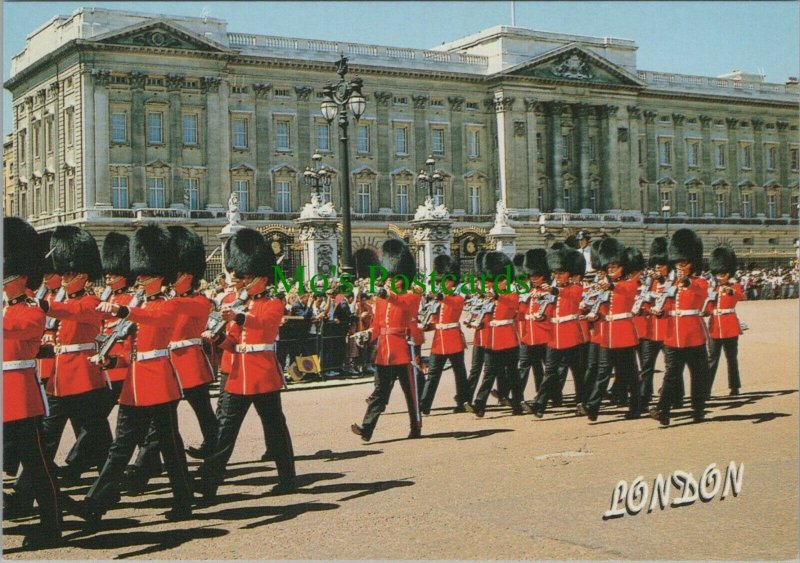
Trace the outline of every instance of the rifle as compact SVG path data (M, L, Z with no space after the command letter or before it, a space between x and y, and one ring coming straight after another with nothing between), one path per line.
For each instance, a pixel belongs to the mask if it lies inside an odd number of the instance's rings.
M644 279L642 284L636 297L631 311L633 315L638 315L644 302L651 302L654 296L650 291L650 286L652 282L652 277L648 274Z
M419 328L424 330L425 327L429 325L433 317L439 310L441 303L437 299L430 295L425 295L423 302L421 300L418 314L419 320L418 324Z
M371 333L371 329L367 329L365 330L356 332L348 336L348 339L353 340L358 347L362 348L367 345L369 341Z
M221 313L218 311L212 311L209 316L206 327L206 331L210 332L212 341L222 335L227 323L222 317ZM245 313L244 305L248 298L248 292L243 288L235 300L230 304L230 308L236 313Z
M55 330L58 325L58 320L55 318L47 316L45 326L45 330ZM66 297L66 292L64 288L60 287L56 293L53 302L62 302Z
M113 291L109 286L105 286L99 298L101 302L106 302L110 298L113 293Z
M97 346L99 356L103 358L108 358L112 347L117 343L125 339L130 333L135 323L133 321L125 319L119 319L113 330L110 334L99 334L95 339ZM138 307L144 300L146 295L144 290L138 290L131 301L126 307L131 308Z
M489 297L483 296L476 303L471 313L471 317L469 317L465 323L468 327L476 329L480 328L484 318L487 314L491 314L494 310L495 305L495 301Z
M716 278L712 278L708 289L708 293L707 297L702 306L700 310L701 314L705 314L706 309L708 305L712 302L716 301L718 293L718 283Z
M549 292L537 296L536 301L538 307L537 312L534 316L535 320L539 320L543 319L547 308L551 304L556 302L557 296Z
M664 283L663 292L656 294L654 304L651 310L654 314L658 315L662 312L667 299L676 297L677 287L673 282L674 278L674 272L670 272L669 277Z

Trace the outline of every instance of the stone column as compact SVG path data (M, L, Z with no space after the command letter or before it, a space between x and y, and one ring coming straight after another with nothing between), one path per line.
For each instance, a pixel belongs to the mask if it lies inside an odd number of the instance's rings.
M306 217L301 216L297 221L299 228L299 240L304 243L303 256L303 263L305 267L305 274L308 279L318 274L329 276L335 275L333 268L338 262L337 233L338 220L335 216L331 217ZM337 270L336 275L340 274Z
M562 162L561 131L562 126L561 113L564 107L563 102L553 101L545 103L546 117L547 118L549 155L548 166L548 175L550 179L550 188L546 204L549 207L556 213L564 212L563 195Z
M508 206L508 186L510 166L509 157L512 140L513 131L513 127L507 127L507 121L513 108L514 98L509 96L504 96L502 92L495 92L493 99L497 130L498 154L497 158L500 199Z
M588 207L590 199L589 160L589 127L588 118L591 107L587 104L583 103L573 105L574 114L577 120L578 145L579 149L578 168L578 173L580 188L578 206L581 214L585 214L592 213L592 209Z
M709 185L714 179L715 169L713 159L713 145L711 139L711 131L710 127L712 119L710 115L699 115L701 127L702 144L701 149L702 168L701 179L705 185Z
M272 211L272 204L274 200L271 187L270 160L271 141L270 134L271 116L269 110L268 97L271 90L271 83L258 83L253 85L255 96L255 114L256 144L255 148L256 160L256 189L257 211L267 213Z
M170 165L171 185L171 196L165 203L168 207L182 209L186 207L182 181L182 150L183 146L182 129L181 88L184 77L176 74L170 74L166 77L169 105L168 156Z
M146 117L144 107L144 88L147 75L140 72L132 72L129 76L132 94L131 127L132 175L130 186L129 200L133 208L146 207L145 180L145 167Z
M790 181L790 170L791 162L789 144L787 137L787 134L789 123L786 121L779 120L775 122L778 133L779 143L779 147L778 151L779 155L779 182L785 189Z
M92 71L88 70L82 73L82 102L83 118L80 132L82 141L83 171L82 178L84 199L84 208L89 209L95 207L96 196L95 155L96 146L95 141L96 128L95 119L95 101ZM32 132L32 114L29 114L29 137L33 137ZM29 190L28 198L32 204L34 197L33 191ZM33 164L33 154L32 150L28 153L29 159ZM32 181L30 185L33 188Z
M645 163L645 167L649 189L648 200L650 209L653 209L660 213L661 206L657 187L653 188L658 178L658 163L657 146L655 128L655 119L657 116L657 111L653 110L645 110L643 114L645 121L645 146L646 152Z
M429 134L428 125L425 118L425 109L430 96L422 95L412 94L413 114L413 143L411 152L411 160L414 164L414 172L424 169L427 170L425 163L430 152L430 146L428 138ZM417 189L413 183L409 189L414 191L409 196L410 204L413 205L424 200L427 193L425 190Z
M412 228L412 237L417 249L417 256L416 256L418 271L422 273L427 274L433 271L433 262L436 256L443 254L451 255L451 233L452 221L448 218L438 220L429 218L415 219L409 222Z
M738 196L739 189L737 185L739 181L738 146L738 141L736 129L738 124L738 119L729 117L725 119L728 133L728 148L727 175L731 197L736 194L737 200L741 199ZM764 207L759 204L763 197L763 190L754 189L753 213ZM716 194L712 192L712 196L713 200L711 206L714 214L716 214ZM731 211L741 213L740 205L734 206L731 202Z
M623 198L622 205L624 209L634 211L639 210L645 215L645 209L639 209L641 200L638 196L641 189L639 181L640 177L638 155L638 144L641 113L639 106L633 105L627 105L629 129L629 158L628 162L629 174L628 194L623 193Z
M524 97L527 127L526 138L526 148L527 206L536 213L542 213L538 208L538 203L536 195L538 189L536 140L538 131L536 111L539 101L534 97Z
M672 113L674 131L675 161L672 167L673 177L676 181L674 206L678 212L687 215L688 207L688 197L686 187L684 183L686 176L685 142L684 127L685 115L680 113Z
M221 88L221 79L217 77L202 77L201 86L205 98L206 112L206 138L208 198L207 209L214 211L220 211L224 209L230 193L230 144L229 121L227 98L227 88Z
M311 156L317 149L316 125L313 121L310 110L310 101L313 88L309 86L295 86L294 88L297 98L297 107L298 157L299 167L301 171L312 163ZM301 172L295 183L291 198L291 202L300 202L306 198L302 195L303 181ZM355 133L355 124L348 132L348 143ZM333 124L332 129L338 131L338 127ZM350 124L354 124L356 120L352 120ZM338 146L338 142L331 146Z
M753 132L753 140L754 144L753 151L753 166L755 174L754 182L762 187L766 181L765 170L763 138L763 130L764 120L755 116L751 121Z
M467 205L464 178L467 167L465 163L464 150L466 139L463 126L463 117L462 108L465 100L464 96L451 96L447 98L449 105L449 116L451 131L451 153L452 173L451 184L452 190L451 199L447 200L452 209L461 209L466 210Z
M494 242L496 251L504 252L512 260L516 252L516 245L515 240L517 237L515 230L510 225L508 221L508 212L502 200L497 202L495 220L494 225L488 234L488 238Z
M600 199L600 206L602 210L616 211L620 210L620 201L617 160L618 153L617 136L617 130L614 119L618 111L618 106L608 104L599 107L601 123L602 146L603 146L601 167L602 187Z
M60 117L61 106L60 93L60 83L57 81L49 85L48 96L54 97L53 114L53 168L54 172L55 208L51 211L55 214L65 209L65 205L62 205L64 189L62 182L63 173L62 169L63 159L60 151L61 145L60 141L62 130L62 125Z
M373 147L370 147L372 154L376 154L379 174L378 179L378 194L379 208L394 209L390 181L390 156L392 152L393 139L391 137L392 132L390 127L389 108L393 96L391 92L383 91L374 92L376 104L376 133ZM409 193L409 209L411 209L410 200L413 194ZM413 184L409 188L409 192L414 190ZM337 200L341 208L341 199Z

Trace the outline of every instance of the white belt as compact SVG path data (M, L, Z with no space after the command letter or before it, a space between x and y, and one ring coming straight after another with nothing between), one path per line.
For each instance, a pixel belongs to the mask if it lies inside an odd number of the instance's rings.
M632 318L634 316L632 312L628 312L626 313L625 313L606 315L605 318L607 321L611 321Z
M275 345L272 343L268 344L265 343L261 344L236 344L236 352L239 353L261 352L264 351L274 351Z
M701 311L696 309L690 310L673 310L668 313L672 317L695 316L701 315Z
M569 321L576 320L580 317L576 314L572 314L572 315L563 316L559 317L554 317L549 320L553 323L556 324Z
M202 338L193 338L184 340L170 342L168 346L169 350L175 350L197 345L198 346L202 345Z
M63 345L56 345L54 348L54 353L57 354L71 353L83 351L96 351L96 344L92 342L92 343L71 344Z
M3 371L17 370L21 370L26 369L35 368L37 363L36 360L17 360L15 361L6 361L2 362L2 367Z
M137 352L135 355L135 361L144 361L157 358L164 357L168 357L169 353L169 349L155 349L150 351L142 352Z
M496 327L509 325L514 323L516 321L513 319L506 319L502 320L492 320L489 322L489 326L492 327Z
M434 327L437 330L443 330L455 328L459 328L459 326L460 326L458 322L453 322L455 323L447 323L443 324L439 323L435 324Z
M542 315L538 314L525 314L524 318L526 319L524 320L542 320L544 317L543 313Z
M731 308L727 309L715 309L713 312L714 315L722 315L735 313L735 309Z

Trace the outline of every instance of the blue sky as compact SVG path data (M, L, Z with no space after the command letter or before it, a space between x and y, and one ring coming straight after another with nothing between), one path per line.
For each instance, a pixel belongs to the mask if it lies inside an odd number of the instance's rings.
M800 3L791 2L535 2L517 1L515 25L532 29L595 36L609 36L633 40L638 45L637 60L639 69L711 76L727 73L734 69L764 73L767 81L782 83L787 77L800 75ZM181 15L199 16L206 7L210 16L228 21L228 31L420 48L429 48L496 25L511 25L511 2L389 2L363 1L344 2L110 2L88 3L58 2L3 2L3 78L9 78L11 57L24 48L26 35L56 15L68 15L81 6ZM3 133L10 131L10 94L4 91Z

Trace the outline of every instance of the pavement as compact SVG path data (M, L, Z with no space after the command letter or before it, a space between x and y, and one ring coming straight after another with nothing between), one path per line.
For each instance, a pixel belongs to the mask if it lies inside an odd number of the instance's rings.
M490 406L484 419L450 412L454 383L446 371L431 415L424 418L423 438L409 441L404 399L397 386L369 444L349 432L349 425L362 419L371 385L313 387L283 395L283 403L294 445L301 488L296 494L279 497L266 496L277 479L274 464L258 461L265 448L260 423L252 411L246 418L216 505L196 510L193 521L168 523L162 514L171 506L166 476L154 479L144 495L124 498L107 516L96 533L83 533L78 518L66 516L66 547L21 553L21 535L37 520L4 521L3 556L8 559L448 559L481 560L596 559L739 560L798 559L798 300L745 302L737 308L750 329L740 338L741 396L727 397L726 362L722 360L705 424L692 424L689 409L675 412L671 427L663 429L652 419L623 420L624 409L606 406L595 424L574 416L570 407L549 410L543 419L510 415L509 409ZM673 481L667 506L648 511L649 493L658 474L668 481L677 470L689 473L698 481L711 463L721 470L719 491L713 492L713 480L702 483L701 491L715 493L686 505L672 505L680 493ZM638 513L605 520L615 487L622 479L630 486L640 475L647 486L646 507ZM181 430L187 445L198 445L201 436L190 407L180 404ZM732 461L741 469L741 489L722 498L726 470ZM79 485L66 491L75 498L83 497L95 476L88 473ZM68 430L56 460L60 463L73 440Z

